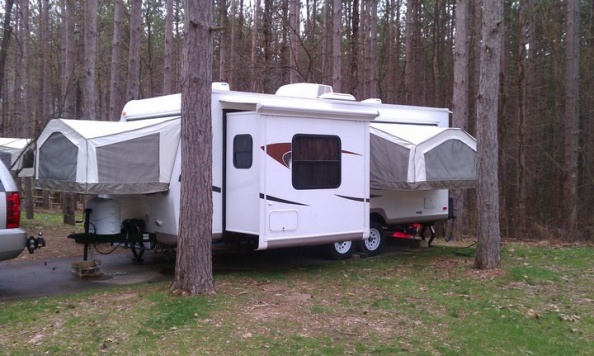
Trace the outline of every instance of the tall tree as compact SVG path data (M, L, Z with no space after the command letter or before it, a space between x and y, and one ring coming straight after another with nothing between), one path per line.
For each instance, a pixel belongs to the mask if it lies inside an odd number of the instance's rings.
M10 42L10 39L12 35L11 19L12 13L12 8L14 4L14 0L5 0L4 24L3 22L2 41L0 47L0 101L3 99L5 70L5 64ZM7 113L3 113L2 118L2 124L0 128L0 134L5 134L5 132L7 121L6 117L8 116Z
M227 18L228 14L227 7L227 0L220 0L220 12L219 25L220 29L219 34L220 38L219 43L219 81L228 81L228 73L229 69L227 64L228 60L227 56L228 46Z
M369 98L369 81L368 79L370 70L369 47L369 6L370 8L369 1L360 1L360 29L358 41L361 51L358 55L358 60L361 64L358 79L360 84L356 91L353 93L356 97L363 98Z
M359 13L359 0L353 0L352 5L351 28L350 56L350 84L349 93L354 94L358 87L358 77L359 67L358 63L359 49L359 20L360 22Z
M112 50L111 67L110 93L109 102L109 109L108 120L119 120L123 105L122 100L123 96L122 89L122 72L120 63L122 59L123 26L124 8L124 4L123 0L114 0L113 33L111 46Z
M84 39L84 74L83 97L83 117L88 120L93 120L97 119L96 104L97 97L95 88L96 82L96 77L97 45L98 36L97 31L97 16L98 6L96 0L90 0L85 2L84 8L85 12Z
M74 44L74 4L72 0L61 0L62 23L61 36L62 49L61 54L62 58L61 79L62 77L61 88L61 99L62 103L61 117L67 119L76 119L76 94L74 89L76 81L74 71L76 58ZM61 195L61 203L64 223L70 225L75 225L76 195L65 193Z
M252 91L257 92L260 86L259 84L258 65L258 55L257 57L258 49L258 38L260 10L260 0L255 0L254 4L253 19L252 29L251 44L251 67Z
M165 33L164 54L163 77L163 95L171 94L174 91L172 90L174 73L173 70L173 26L174 14L173 10L174 0L167 0L166 7L166 20Z
M290 0L289 19L289 27L290 33L289 38L291 51L290 58L290 75L289 79L290 83L294 83L298 81L299 77L298 66L298 61L299 57L298 53L299 43L299 24L300 2L299 0Z
M440 12L442 4L440 0L435 0L433 16L433 26L432 30L433 34L433 51L432 55L433 77L433 105L440 106L441 82L440 63L441 51L442 33L441 12Z
M21 22L20 35L22 51L22 61L24 69L24 80L23 78L24 89L22 101L22 108L25 122L23 124L24 128L23 132L26 137L33 137L34 132L33 125L33 120L30 119L32 110L31 106L32 102L31 64L32 60L30 56L30 37L29 0L20 0ZM26 177L24 182L25 188L25 211L27 219L34 219L34 213L33 184L31 177Z
M453 92L452 109L453 113L452 118L452 126L460 129L468 130L470 102L469 98L470 88L470 35L469 31L470 27L470 0L456 0L455 17L456 28L455 35L454 64L454 75ZM454 200L454 216L464 222L465 202L466 193L461 190L454 190L451 195Z
M181 157L182 161L180 223L175 274L172 289L189 295L212 294L216 292L212 271L212 254L211 250L212 228L212 152L211 91L213 56L213 41L212 37L213 17L212 1L208 0L185 1L184 42L182 69L182 84Z
M577 232L577 220L578 210L577 206L578 184L578 156L579 134L579 88L580 40L579 26L580 18L579 6L580 0L567 0L566 41L565 95L564 141L564 199L563 208L566 226L571 233Z
M483 5L482 36L480 59L480 72L477 114L477 179L478 197L477 201L480 212L478 224L477 247L474 267L481 269L500 268L500 244L498 174L494 174L498 169L498 137L497 133L499 88L501 40L504 32L503 15L503 0L484 0Z
M367 74L368 81L367 90L367 97L374 98L378 97L377 88L378 84L377 75L377 27L378 17L377 12L378 8L377 4L378 0L371 0L369 3L369 22L369 61L369 70Z
M526 156L528 132L530 126L527 122L529 114L528 106L531 105L528 95L531 88L528 88L530 81L534 74L532 71L532 64L534 53L534 19L533 15L534 9L534 0L525 0L520 2L518 25L518 55L517 64L518 68L517 83L518 88L517 129L517 157L516 161L517 181L516 185L517 187L516 212L517 220L515 225L524 228L527 226L527 212L526 208L528 200L528 186L526 177L527 173Z
M589 35L590 40L585 43L586 52L584 64L584 74L587 78L585 90L581 90L581 94L586 98L582 101L583 105L580 106L580 110L584 113L585 117L590 119L586 121L587 129L587 136L585 148L588 153L584 159L585 163L584 178L584 182L594 182L594 89L594 61L594 0L591 0L588 12L588 25L584 28L584 32ZM584 193L589 199L584 210L588 223L594 223L594 205L592 202L594 188L593 184L589 184L590 188ZM590 239L594 239L594 231L591 229Z
M331 44L334 42L330 34L334 32L330 24L332 22L330 8L331 8L330 3L334 0L324 0L323 13L322 33L321 37L322 43L322 65L322 78L321 82L324 84L331 84L333 74L332 69L333 58L331 54Z
M128 72L127 87L126 100L139 99L140 95L140 50L142 35L142 0L131 0L130 21L130 35L128 61Z
M263 51L263 67L262 69L264 73L267 73L273 68L272 63L272 48L273 44L272 35L272 25L273 1L271 0L264 0L264 10L263 33L263 41L262 45ZM262 75L261 77L263 82L262 84L264 93L269 93L272 89L270 85L271 83L271 79L269 75Z
M411 105L421 105L421 88L419 72L421 55L419 53L421 49L420 42L421 23L420 16L422 5L421 1L417 0L407 0L406 21L405 65L405 70L404 74L405 80L405 103Z
M342 78L341 71L342 67L341 62L342 57L341 38L342 40L341 31L342 7L342 2L339 0L333 0L333 17L332 54L333 62L332 83L333 89L338 92L342 92L342 84L341 86Z
M230 69L227 80L233 89L235 86L235 75L234 75L236 68L235 69L236 61L236 46L237 44L236 39L237 25L237 21L235 21L236 15L238 11L237 4L237 0L231 0L231 15L229 40L229 65Z
M41 96L38 100L38 109L37 113L41 118L40 124L45 124L46 121L50 119L51 110L50 81L49 72L51 59L49 49L49 34L50 30L49 21L49 0L41 0L39 3L39 9L40 23L39 28L41 44L39 48L41 53L40 74L39 78L41 91ZM44 190L42 194L42 208L51 208L50 203L50 195L48 190Z

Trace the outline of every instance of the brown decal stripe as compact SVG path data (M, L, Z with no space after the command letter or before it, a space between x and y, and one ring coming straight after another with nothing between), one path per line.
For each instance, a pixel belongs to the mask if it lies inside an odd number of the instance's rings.
M288 142L283 143L278 143L270 144L260 147L263 151L267 152L268 155L281 164L287 168L290 168L290 164L292 156L292 144ZM362 156L361 154L349 151L344 150L340 151L345 154L355 155Z
M219 193L223 191L222 190L220 187L212 186L212 191L215 192Z
M369 202L369 199L365 198L351 197L339 195L335 195L338 197L342 198L359 202Z
M260 193L260 199L263 199L271 201L289 204L301 206L309 206L306 204L304 204L286 200L275 197L269 195L265 195L262 193Z
M261 149L266 151L268 155L274 159L281 164L288 168L289 168L289 164L291 149L291 143L277 143L271 144L265 146L261 146Z
M340 152L347 154L362 156L361 154L349 151L343 150Z

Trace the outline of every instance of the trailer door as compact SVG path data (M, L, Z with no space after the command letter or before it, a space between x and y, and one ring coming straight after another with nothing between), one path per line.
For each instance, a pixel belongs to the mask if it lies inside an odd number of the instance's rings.
M258 115L252 112L228 113L226 124L225 176L224 197L224 230L255 235L259 235L259 218L260 166L258 149L260 124Z

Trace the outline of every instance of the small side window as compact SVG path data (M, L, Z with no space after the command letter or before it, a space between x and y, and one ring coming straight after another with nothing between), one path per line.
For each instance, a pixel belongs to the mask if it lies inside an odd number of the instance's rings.
M34 150L29 150L25 152L23 156L23 161L22 168L34 168L34 159L35 155Z
M236 135L233 140L233 163L235 168L240 169L247 169L251 168L253 159L252 160L252 155L253 143L252 136L248 134L244 134L240 135Z

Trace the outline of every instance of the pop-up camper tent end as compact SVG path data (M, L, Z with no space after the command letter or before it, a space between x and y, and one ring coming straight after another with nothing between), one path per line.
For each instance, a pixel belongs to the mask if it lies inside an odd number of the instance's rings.
M0 158L7 168L9 168L12 172L20 177L33 177L34 145L30 139L12 138L0 138Z
M110 122L58 119L50 121L38 139L37 184L39 188L51 190L84 194L146 194L168 190L173 167L179 146L180 128L180 118L171 117L167 118L127 122Z
M476 143L475 139L462 130L458 129L426 126L383 123L372 123L370 130L370 185L372 189L395 190L421 190L471 188L475 186L476 174Z

